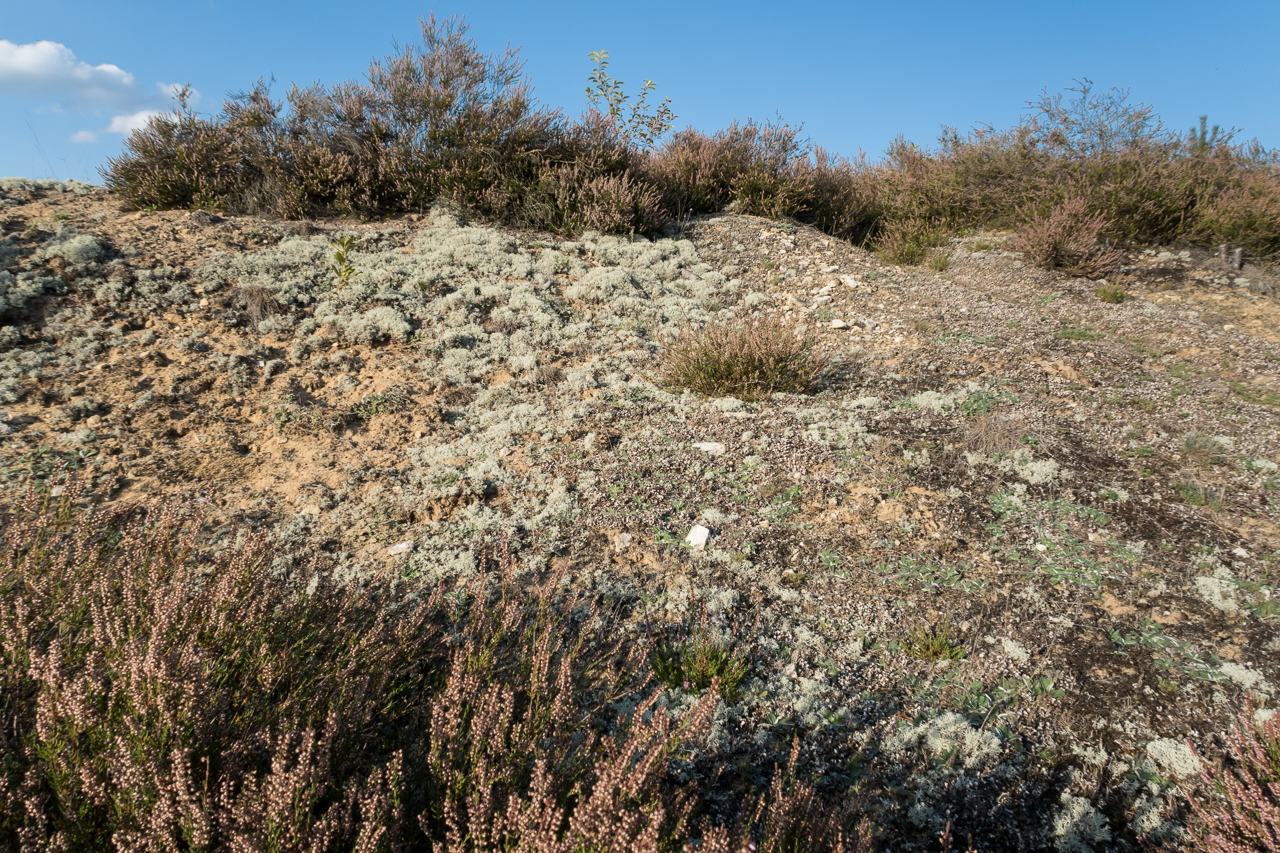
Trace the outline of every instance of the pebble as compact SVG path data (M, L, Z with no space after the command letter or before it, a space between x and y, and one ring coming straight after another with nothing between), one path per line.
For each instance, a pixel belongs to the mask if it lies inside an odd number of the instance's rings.
M833 301L831 296L827 295L823 295L818 297L814 299L814 305L822 305L831 303Z
M415 541L411 539L395 544L387 549L387 555L397 555L410 552L415 548Z
M695 550L703 550L708 540L710 533L709 529L700 525L694 525L684 540Z
M723 455L726 451L726 447L723 443L713 442L696 442L692 446L712 456L718 456Z
M850 328L850 325L839 319L836 319L831 322L830 327L837 330Z
M879 328L879 323L873 319L868 317L865 317L854 321L855 325L859 326L864 329L869 331Z

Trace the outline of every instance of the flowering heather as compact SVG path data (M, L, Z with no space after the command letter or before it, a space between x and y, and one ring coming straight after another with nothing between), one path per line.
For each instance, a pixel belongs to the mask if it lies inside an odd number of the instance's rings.
M237 851L530 850L545 851L674 849L696 833L697 791L667 781L668 760L706 733L719 699L716 684L680 719L658 708L643 655L608 638L608 618L590 602L557 598L558 576L523 590L515 581L515 560L504 549L495 568L447 594L442 587L414 603L386 606L386 587L338 587L319 565L310 579L273 573L267 541L249 534L219 554L202 546L201 513L181 504L96 510L80 484L71 481L57 500L32 490L4 517L0 582L0 686L5 697L0 742L0 847L20 851L178 850ZM785 839L809 839L794 850L843 850L839 815L794 777L794 760L769 791L747 803L738 825L708 829L712 850L779 849Z

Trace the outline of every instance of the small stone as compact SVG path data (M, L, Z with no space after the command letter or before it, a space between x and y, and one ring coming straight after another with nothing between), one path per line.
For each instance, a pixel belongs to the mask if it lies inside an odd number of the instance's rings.
M206 298L202 298L199 304L201 308L207 308L211 302Z
M813 300L815 305L822 305L831 303L833 301L831 296L827 295L823 295L818 297Z
M700 525L694 525L684 540L695 550L703 550L708 540L710 533L709 529Z
M870 331L878 328L880 324L872 318L865 317L854 321L854 323L864 329Z
M1242 558L1248 558L1249 554L1244 548L1240 547L1236 547L1232 552L1233 554Z
M723 455L726 451L726 447L723 443L713 442L696 442L692 446L712 456L718 456Z
M681 278L692 281L702 281L703 279L698 275L687 269L681 269Z
M618 533L613 538L613 546L615 551L620 553L628 549L633 542L633 538L630 534L624 533Z
M824 268L820 271L824 274L828 274L836 271L839 269L838 265L833 265Z
M830 328L838 330L846 329L850 328L850 325L839 319L836 319L831 322Z
M411 539L396 544L387 549L387 555L397 555L410 552L415 548L415 541Z
M509 447L504 447L498 450L498 457L505 458L510 456L513 450Z
M1222 328L1225 331L1230 331L1236 328L1234 324L1224 324Z

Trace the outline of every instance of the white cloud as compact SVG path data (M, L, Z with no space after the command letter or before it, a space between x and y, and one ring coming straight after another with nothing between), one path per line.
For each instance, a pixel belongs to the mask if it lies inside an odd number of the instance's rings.
M135 130L144 128L151 117L163 114L159 111L152 110L142 110L132 114L118 115L114 116L106 129L107 133L128 134Z
M115 110L139 107L139 94L134 76L113 64L90 65L77 59L74 53L63 44L46 40L20 45L0 38L0 94L18 96L43 96L72 101L82 108Z
M76 132L71 138L71 142L86 143L96 142L100 133L127 134L145 127L149 119L174 106L174 97L183 87L179 84L156 82L152 88L140 87L132 74L113 64L106 63L94 66L78 59L71 49L50 39L20 45L0 38L0 96L48 98L51 102L36 109L62 113L68 107L91 113L107 112L113 114L107 127ZM199 93L193 89L188 94L188 105L193 107L200 101Z

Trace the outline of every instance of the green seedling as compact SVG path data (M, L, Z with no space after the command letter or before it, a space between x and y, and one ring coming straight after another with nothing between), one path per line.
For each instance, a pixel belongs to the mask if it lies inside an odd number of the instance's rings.
M950 637L951 624L949 617L942 622L927 629L920 628L913 630L902 647L907 654L922 660L936 661L947 660L959 660L967 656L967 651Z
M349 258L348 254L354 245L354 239L348 236L344 236L331 243L330 248L334 249L333 262L331 269L339 281L337 290L341 291L347 284L350 278L356 271Z

